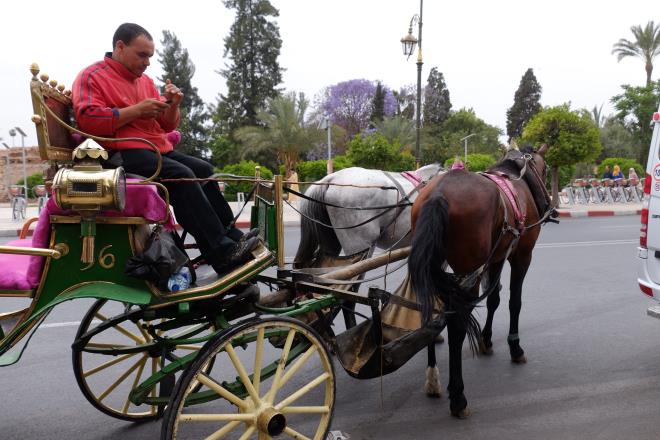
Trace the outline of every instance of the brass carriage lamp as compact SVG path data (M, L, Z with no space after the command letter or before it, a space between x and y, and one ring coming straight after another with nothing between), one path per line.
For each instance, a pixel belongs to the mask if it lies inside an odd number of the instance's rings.
M71 168L61 168L54 177L52 188L54 201L59 208L78 211L81 216L81 236L83 240L83 246L81 261L85 263L94 263L94 239L96 231L96 224L95 217L101 210L115 210L120 211L124 209L126 197L126 179L122 166L115 169L103 169L100 163L101 158L107 160L108 156L107 151L92 139L87 139L73 151L72 157L75 165Z

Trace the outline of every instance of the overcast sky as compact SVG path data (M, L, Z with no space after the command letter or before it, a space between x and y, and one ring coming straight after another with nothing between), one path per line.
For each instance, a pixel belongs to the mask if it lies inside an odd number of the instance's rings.
M574 108L605 104L605 115L613 111L608 99L620 92L620 84L644 85L645 79L643 61L631 58L618 62L611 53L612 45L621 37L631 39L630 26L658 20L658 3L650 0L604 1L557 0L540 2L527 0L471 0L453 1L425 0L423 15L423 84L427 79L430 68L436 66L444 74L454 109L471 108L486 122L505 129L506 114L525 69L532 67L543 89L541 102L545 107L571 101ZM233 21L233 12L226 10L220 0L156 1L117 0L101 3L85 1L49 2L33 0L4 2L0 35L2 42L0 69L0 136L11 146L8 129L18 125L29 135L26 144L36 144L29 93L29 65L36 61L45 73L69 86L78 72L110 51L112 35L119 24L128 21L139 23L151 32L159 49L163 30L170 30L178 36L197 68L193 82L206 102L214 102L218 93L225 91L225 80L215 72L224 66L223 41ZM420 10L418 0L270 0L280 11L278 22L283 43L279 62L285 70L283 86L288 90L303 91L312 98L326 86L350 79L363 78L382 81L393 89L416 82L415 56L406 61L401 51L399 39L407 32L410 18ZM154 78L162 73L156 55L147 74ZM660 74L659 60L654 78Z

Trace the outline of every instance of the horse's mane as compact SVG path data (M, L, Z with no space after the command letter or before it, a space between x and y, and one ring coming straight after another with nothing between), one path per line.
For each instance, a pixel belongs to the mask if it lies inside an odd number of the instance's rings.
M524 155L536 153L536 150L528 146L520 150L511 150L497 163L485 172L498 172L506 175L511 179L518 179L525 163ZM529 164L522 178L528 186L532 195L540 217L550 208L551 202L548 197L547 192L535 175Z

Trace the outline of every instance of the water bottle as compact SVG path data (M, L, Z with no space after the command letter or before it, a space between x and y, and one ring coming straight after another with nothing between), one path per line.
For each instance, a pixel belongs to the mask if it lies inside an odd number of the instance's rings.
M174 292L187 289L190 285L192 279L190 271L187 266L183 266L179 271L171 275L169 279L167 284L169 291Z

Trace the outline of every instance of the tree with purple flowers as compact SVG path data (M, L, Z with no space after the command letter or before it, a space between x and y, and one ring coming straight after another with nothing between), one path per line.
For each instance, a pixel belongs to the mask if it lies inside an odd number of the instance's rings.
M373 103L377 86L376 82L364 79L355 79L334 84L326 89L318 107L323 113L330 115L333 123L344 128L350 138L361 132L369 126L373 110ZM384 102L383 106L384 116L390 116L394 114L396 107L396 100L388 87L382 86L384 94Z

